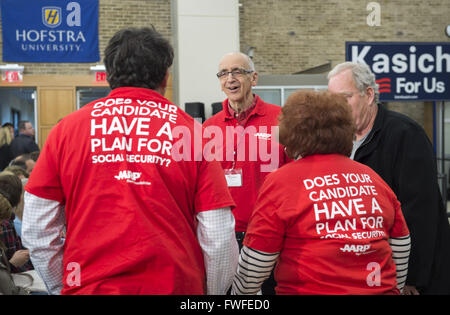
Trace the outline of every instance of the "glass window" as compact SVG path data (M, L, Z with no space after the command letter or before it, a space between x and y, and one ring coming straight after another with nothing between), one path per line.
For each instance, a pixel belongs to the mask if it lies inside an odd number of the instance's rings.
M306 90L310 90L323 91L327 90L327 86L278 86L265 88L261 87L255 87L253 90L254 93L258 95L266 102L278 105L283 106L289 96L294 92L302 89Z
M313 87L309 88L305 87L306 88L297 87L295 88L285 88L284 91L284 97L283 104L284 104L290 95L295 92L301 90L313 90L311 91L317 90Z
M256 94L262 99L266 102L280 106L282 105L281 102L281 88L268 89L254 88L253 91Z
M110 93L111 89L107 87L79 87L81 88L77 88L77 107L78 109L95 100L105 97Z

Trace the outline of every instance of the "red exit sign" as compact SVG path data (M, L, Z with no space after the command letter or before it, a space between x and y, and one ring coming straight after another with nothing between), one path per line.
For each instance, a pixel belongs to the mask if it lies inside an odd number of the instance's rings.
M106 73L104 72L96 72L95 77L95 81L98 82L106 82Z
M16 82L22 82L23 80L23 76L21 71L2 71L2 81L7 82L11 82L9 83Z

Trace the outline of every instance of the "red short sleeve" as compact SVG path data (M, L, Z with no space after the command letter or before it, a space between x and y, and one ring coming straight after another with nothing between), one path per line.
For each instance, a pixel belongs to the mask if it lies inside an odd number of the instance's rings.
M251 248L268 253L273 253L281 251L285 230L285 225L277 213L279 210L278 208L269 196L273 190L270 179L265 181L260 191L254 210L250 219L249 224L245 238L244 245Z
M395 213L394 222L392 228L390 232L390 237L397 238L397 237L401 237L409 235L409 230L408 228L401 209L401 206L398 200L395 200Z
M64 196L59 174L59 164L57 163L59 151L57 148L58 134L58 127L55 127L50 133L41 152L38 160L31 174L28 182L25 188L26 191L41 198L54 200L64 204Z
M198 212L217 209L225 207L235 207L233 200L227 186L223 170L219 162L215 161L202 161L199 166L199 170L195 198L195 211Z

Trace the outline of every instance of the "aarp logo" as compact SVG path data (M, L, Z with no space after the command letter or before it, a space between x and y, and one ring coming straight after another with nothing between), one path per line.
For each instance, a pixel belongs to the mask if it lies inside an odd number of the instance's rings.
M44 25L51 28L54 28L60 25L61 23L62 18L61 13L61 8L59 7L43 7L42 10L42 20Z

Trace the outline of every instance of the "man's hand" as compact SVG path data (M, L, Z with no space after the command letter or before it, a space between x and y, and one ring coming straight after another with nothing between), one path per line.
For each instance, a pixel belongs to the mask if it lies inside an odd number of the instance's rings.
M10 260L9 259L10 264L18 268L22 267L30 258L29 250L27 249L25 250L19 250L15 252Z
M420 295L420 294L417 290L415 286L411 286L405 285L404 289L403 290L403 295Z

